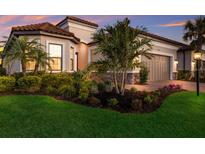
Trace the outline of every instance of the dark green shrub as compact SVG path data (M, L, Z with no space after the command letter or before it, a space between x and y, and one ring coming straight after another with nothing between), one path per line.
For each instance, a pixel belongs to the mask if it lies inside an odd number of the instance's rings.
M79 92L79 96L78 96L81 101L86 101L89 95L89 91L87 87L82 87Z
M98 83L98 91L100 92L104 92L105 91L105 87L106 87L104 83L103 82L99 82L101 83Z
M129 90L133 93L136 93L138 91L137 88L133 87Z
M140 73L139 71L140 77L140 82L141 84L145 84L147 82L148 78L148 74L149 72L146 66L144 65L143 64L140 68Z
M111 106L116 106L119 102L116 98L112 98L108 100L108 104Z
M54 94L53 92L56 91L62 86L64 85L71 84L72 84L72 78L70 74L66 73L60 73L56 74L46 74L42 75L42 87L41 87L42 89L45 93L48 92L48 89L53 89L53 91L52 93Z
M144 99L144 101L145 103L150 104L154 101L152 97L149 95L147 95Z
M90 93L93 94L97 94L98 92L98 86L96 82L94 81L93 80L90 84L89 89Z
M0 66L0 76L5 76L6 74L6 69Z
M13 89L15 85L15 78L13 77L4 76L0 76L0 92L4 92L9 91Z
M111 92L113 88L112 83L113 82L107 81L104 82L105 86L105 91L107 92Z
M29 92L35 92L39 90L41 86L41 78L37 76L25 76L23 77L22 77L17 80L17 84L18 88L20 88L22 90Z
M93 96L91 97L89 97L87 103L88 101L88 105L89 104L92 106L96 107L101 106L101 100Z
M56 95L58 90L55 88L51 86L48 86L44 88L44 92L45 94Z
M63 85L59 88L58 93L60 95L67 99L69 99L75 96L76 94L76 90L73 86L72 84L66 84L68 85Z
M131 104L131 108L136 111L140 111L142 109L143 105L142 100L140 99L136 99L132 100Z
M15 77L16 81L20 78L24 76L22 72L18 72L11 75L14 77Z
M180 80L190 80L191 75L191 71L187 70L179 70L177 75L177 79Z

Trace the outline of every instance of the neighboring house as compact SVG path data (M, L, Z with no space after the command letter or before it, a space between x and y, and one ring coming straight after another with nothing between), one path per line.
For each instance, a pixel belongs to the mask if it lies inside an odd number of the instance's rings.
M194 72L195 68L195 65L196 63L194 59L194 53L195 51L188 46L184 46L180 48L179 48L177 56L178 62L179 60L178 66L178 70L181 71L185 70L186 71ZM205 51L202 51L201 69L203 71L205 71Z
M84 20L72 16L68 16L56 25L53 25L49 23L44 23L13 27L10 36L11 39L13 35L18 36L27 36L32 39L34 38L38 38L40 43L45 46L45 51L53 58L54 62L51 66L54 72L62 72L60 71L71 72L76 71L79 69L83 69L90 63L97 60L101 55L95 55L96 43L92 42L92 34L96 32L98 25L95 23ZM152 59L148 59L145 57L140 57L140 61L144 62L147 66L149 70L149 77L148 77L150 81L163 80L171 80L175 78L177 71L177 50L183 46L185 46L185 44L169 39L149 33L144 32L140 35L148 37L152 39L153 48L151 52L153 55ZM128 83L134 83L139 79L139 68L134 70L130 70L128 74ZM14 66L12 72L21 72L21 66L19 61L16 61ZM27 63L27 70L31 70L34 69L34 62Z
M0 41L0 67L2 64L2 52L3 52L6 41Z

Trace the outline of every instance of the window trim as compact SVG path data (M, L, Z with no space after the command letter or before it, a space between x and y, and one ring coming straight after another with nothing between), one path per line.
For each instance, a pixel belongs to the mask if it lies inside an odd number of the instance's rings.
M63 45L62 44L54 43L48 43L48 50L49 58L59 58L61 61L61 65L59 70L53 70L52 68L52 71L57 72L62 72L63 68ZM56 45L61 46L61 57L51 57L50 54L50 45Z

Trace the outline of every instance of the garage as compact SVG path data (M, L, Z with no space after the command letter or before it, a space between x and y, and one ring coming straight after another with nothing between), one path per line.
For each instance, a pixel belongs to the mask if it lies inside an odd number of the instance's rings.
M142 62L144 62L144 63L147 67L149 71L148 80L151 81L168 80L170 79L170 57L166 56L159 55L153 54L151 59L146 58L148 57L142 56Z

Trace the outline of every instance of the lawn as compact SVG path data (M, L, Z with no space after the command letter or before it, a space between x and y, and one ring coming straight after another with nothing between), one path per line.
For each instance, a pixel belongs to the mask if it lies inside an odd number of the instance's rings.
M195 93L187 92L179 92L181 93L176 93L168 97L160 108L156 111L152 113L140 114L124 114L109 110L93 108L57 100L51 97L45 96L0 96L0 137L205 137L205 93L198 97L196 97Z

